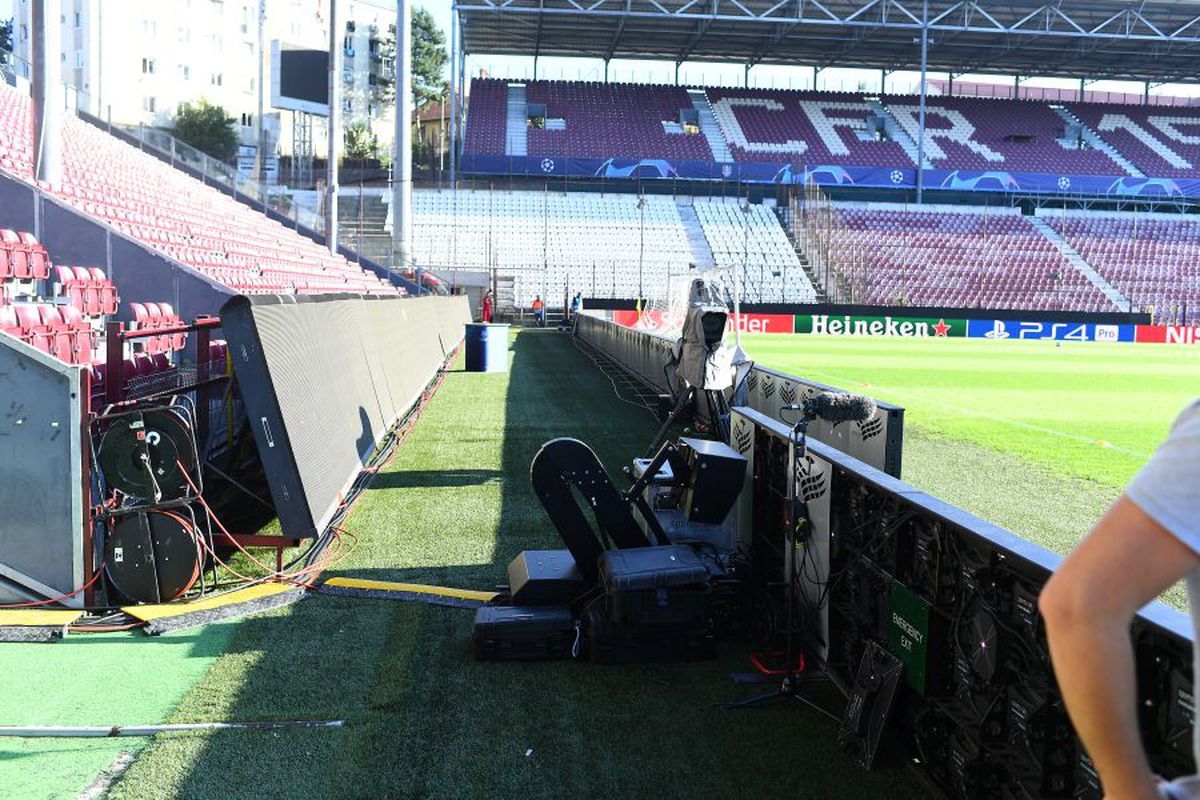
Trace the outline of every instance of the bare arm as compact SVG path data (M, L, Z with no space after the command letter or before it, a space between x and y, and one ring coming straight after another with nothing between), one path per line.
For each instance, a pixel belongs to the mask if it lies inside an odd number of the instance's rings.
M1136 706L1136 677L1129 627L1137 610L1200 565L1200 556L1157 523L1126 496L1121 498L1065 561L1040 594L1039 606L1046 623L1052 660L1070 717L1099 773L1107 797L1123 800L1138 800L1158 797L1139 733Z

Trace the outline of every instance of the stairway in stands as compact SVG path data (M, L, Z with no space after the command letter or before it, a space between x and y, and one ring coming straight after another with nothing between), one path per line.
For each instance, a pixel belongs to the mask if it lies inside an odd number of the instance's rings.
M698 113L699 124L701 132L705 137L713 153L713 160L719 163L733 162L733 157L721 132L708 99L703 89L694 88L687 90L692 103Z
M1078 126L1083 139L1091 148L1107 155L1129 175L1135 177L1146 177L1142 171L1101 138L1068 109L1062 105L1053 104L1049 107L1063 119L1069 130L1070 126Z
M1131 300L1127 297L1095 270L1065 238L1042 219L1036 216L1025 217L1033 226L1057 247L1067 261L1089 280L1097 288L1120 310L1135 310Z
M361 194L344 192L340 194L338 207L339 227L339 240L341 244L352 249L361 256L384 266L392 261L392 238L387 221L389 209L381 190Z
M692 256L692 262L699 269L712 269L716 267L715 260L699 219L692 204L680 201L677 205L679 215L686 231L688 243Z
M919 152L916 141L897 123L895 119L879 99L869 98L865 101L872 109L884 117L886 122L886 130L888 134L905 152L909 157L913 165L917 165ZM929 170L932 166L927 155L925 161L925 168Z
M524 84L514 83L509 83L507 89L507 104L505 146L505 155L512 156L526 156L528 152L527 147L528 136L527 117L526 88Z
M815 302L823 303L828 301L828 293L815 266L810 260L792 223L793 218L791 207L776 207L775 212L785 233L795 249L800 265L812 286L815 293Z

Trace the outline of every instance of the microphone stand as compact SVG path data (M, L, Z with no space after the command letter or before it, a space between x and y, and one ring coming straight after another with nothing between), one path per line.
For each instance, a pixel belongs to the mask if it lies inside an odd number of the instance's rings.
M791 699L799 701L839 723L840 718L815 703L803 694L804 686L817 679L828 679L826 674L815 675L805 674L797 667L796 610L800 571L797 567L796 539L798 531L809 526L808 503L798 494L797 468L807 449L806 438L808 426L818 415L814 403L806 402L802 405L784 406L780 411L797 410L804 413L792 427L790 437L789 467L791 471L788 482L784 538L787 630L785 640L785 672L776 690L724 705L726 711L756 706L776 699Z

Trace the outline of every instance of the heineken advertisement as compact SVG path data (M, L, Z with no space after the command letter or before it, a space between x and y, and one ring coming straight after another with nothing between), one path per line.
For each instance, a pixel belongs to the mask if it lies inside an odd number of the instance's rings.
M920 338L965 337L967 333L967 320L960 319L878 316L823 315L795 315L794 333L821 335Z

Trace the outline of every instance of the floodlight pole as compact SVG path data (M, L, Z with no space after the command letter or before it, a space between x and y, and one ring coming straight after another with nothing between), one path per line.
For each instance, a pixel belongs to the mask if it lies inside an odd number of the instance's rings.
M743 215L744 238L743 261L741 269L734 267L734 317L735 339L735 363L744 358L744 353L741 346L741 329L740 320L741 286L742 275L746 271L748 264L749 219L750 207L747 197L740 208Z
M412 263L411 243L412 239L412 152L413 148L412 133L413 100L412 93L412 8L410 0L398 0L397 5L395 69L395 126L392 193L393 215L392 246L394 267L403 269Z
M33 92L33 118L35 129L36 178L56 187L62 182L62 131L65 100L62 80L61 51L61 5L59 0L34 0L31 18L33 42Z
M457 168L457 145L459 129L459 63L458 10L452 7L451 12L451 56L450 60L451 76L450 86L451 92L450 147L449 161L450 165L450 184L452 189L456 188ZM400 0L402 4L408 0Z
M640 213L639 256L639 278L638 307L641 308L641 302L644 296L643 280L644 260L644 241L645 209L646 203L644 195L639 197L638 206Z
M919 115L917 151L918 149L917 179L916 183L918 204L923 204L924 182L924 154L926 115L927 81L928 23L928 0L923 0L923 11L921 33L921 59L920 82Z
M254 178L260 184L259 188L265 203L266 193L263 187L266 161L264 153L265 149L264 104L264 84L265 70L264 59L266 4L266 0L259 0L258 7L257 34L257 56L258 60L257 81L257 113L255 119L255 151Z
M340 53L337 8L337 0L330 0L329 33L329 86L328 143L326 173L327 192L326 215L326 242L330 253L336 256L338 252L338 140L341 131L340 118Z

